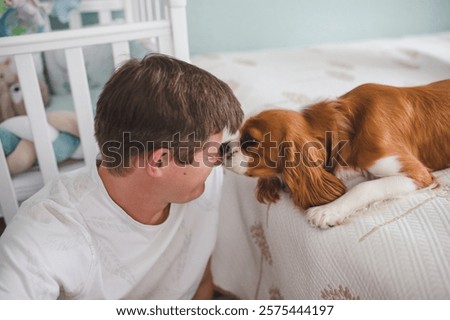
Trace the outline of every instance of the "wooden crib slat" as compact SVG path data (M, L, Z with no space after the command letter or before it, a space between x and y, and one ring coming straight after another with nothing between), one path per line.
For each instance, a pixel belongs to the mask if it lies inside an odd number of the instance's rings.
M153 12L153 19L156 20L161 20L161 4L160 0L153 0L151 1Z
M158 51L162 53L172 55L174 54L174 50L172 42L170 36L162 36L157 39L158 41Z
M127 60L130 59L131 53L130 55L130 50L128 41L125 41L121 42L116 42L112 44L113 54L114 64L115 68L119 67L122 64Z
M138 10L139 21L151 21L152 19L151 20L152 15L150 15L146 4L146 0L135 0L139 2L138 3L136 7Z
M82 27L82 23L81 16L78 12L74 11L71 11L69 14L69 25L71 29L78 29Z
M112 13L108 8L107 10L103 10L99 11L98 16L99 14L99 24L102 25L107 25L111 23L112 21Z
M189 53L188 34L186 26L187 26L186 7L187 0L168 0L170 5L170 9L169 9L172 28L173 43L174 47L173 50L173 54L180 59L190 62Z
M2 183L2 189L0 193L0 197L1 211L7 225L18 209L18 204L14 189L9 171L4 153L1 150L3 150L2 144L0 140L0 180Z
M92 104L90 94L87 77L82 49L81 47L75 47L77 48L65 49L65 53L70 84L78 123L84 156L85 163L89 165L95 163L95 160L98 153L98 148L94 136L94 121Z
M169 8L166 3L166 1L164 1L164 4L163 17L161 18L165 19L169 19Z
M133 10L134 5L133 4L131 1L125 1L124 5L124 9L125 19L126 23L132 23L136 21L138 21L135 16L135 14Z
M15 61L25 104L27 114L30 121L30 125L33 135L39 166L45 183L49 181L58 175L58 169L55 156L54 151L48 130L48 126L43 102L36 72L34 61L32 54L20 54L15 56Z
M144 20L142 21L155 21L156 19L154 18L153 5L150 3L145 2L143 3L141 2L142 9L141 10L145 12L145 15L143 17Z

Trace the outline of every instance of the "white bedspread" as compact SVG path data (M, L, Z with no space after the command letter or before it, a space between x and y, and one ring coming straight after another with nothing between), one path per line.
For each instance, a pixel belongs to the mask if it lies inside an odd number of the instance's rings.
M303 213L293 205L287 195L283 195L281 200L272 206L262 205L256 201L254 193L256 180L226 172L221 211L219 238L212 262L214 280L217 287L236 297L244 299L450 299L450 169L438 172L442 186L436 190L421 191L400 199L387 201L362 212L345 224L328 230L315 229L308 224ZM279 107L297 109L320 99L336 97L362 83L373 82L403 86L424 84L450 77L450 32L434 35L367 41L345 44L332 44L306 48L230 53L195 57L192 62L204 68L226 81L232 87L248 115L265 108Z

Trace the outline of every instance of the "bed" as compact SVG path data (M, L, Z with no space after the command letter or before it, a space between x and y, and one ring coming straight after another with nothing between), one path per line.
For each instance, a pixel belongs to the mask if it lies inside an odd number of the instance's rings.
M212 261L212 267L215 284L220 292L239 299L450 299L450 168L436 173L442 186L437 189L417 192L404 198L384 202L362 212L343 225L327 230L314 229L308 224L303 213L293 205L286 194L276 203L269 206L257 203L254 193L256 180L226 171L222 197L219 236ZM201 55L192 58L193 63L208 70L229 84L241 102L247 116L267 108L285 108L297 110L317 100L336 97L362 83L373 82L403 86L417 85L450 78L450 33L444 33L388 39L380 39L340 44L329 44L299 48Z

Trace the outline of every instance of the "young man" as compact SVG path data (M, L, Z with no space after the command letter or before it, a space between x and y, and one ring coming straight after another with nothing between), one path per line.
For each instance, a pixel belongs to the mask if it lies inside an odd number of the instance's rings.
M221 168L213 168L218 159L218 151L224 129L237 130L244 116L239 103L228 86L207 72L187 63L162 55L149 55L141 61L131 60L117 70L105 86L97 104L95 132L102 156L100 164L66 174L49 184L24 203L0 239L0 299L171 299L210 298L212 294L212 279L209 267L209 259L215 244L222 176Z

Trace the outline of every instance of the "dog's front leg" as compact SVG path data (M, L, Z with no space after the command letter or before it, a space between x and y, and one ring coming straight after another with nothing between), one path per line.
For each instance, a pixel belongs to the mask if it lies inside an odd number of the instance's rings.
M417 186L414 180L405 176L391 176L361 183L355 186L339 198L325 205L309 208L306 212L307 218L311 225L324 229L330 227L341 224L349 217L358 211L367 207L374 202L392 198L406 194L417 189Z

